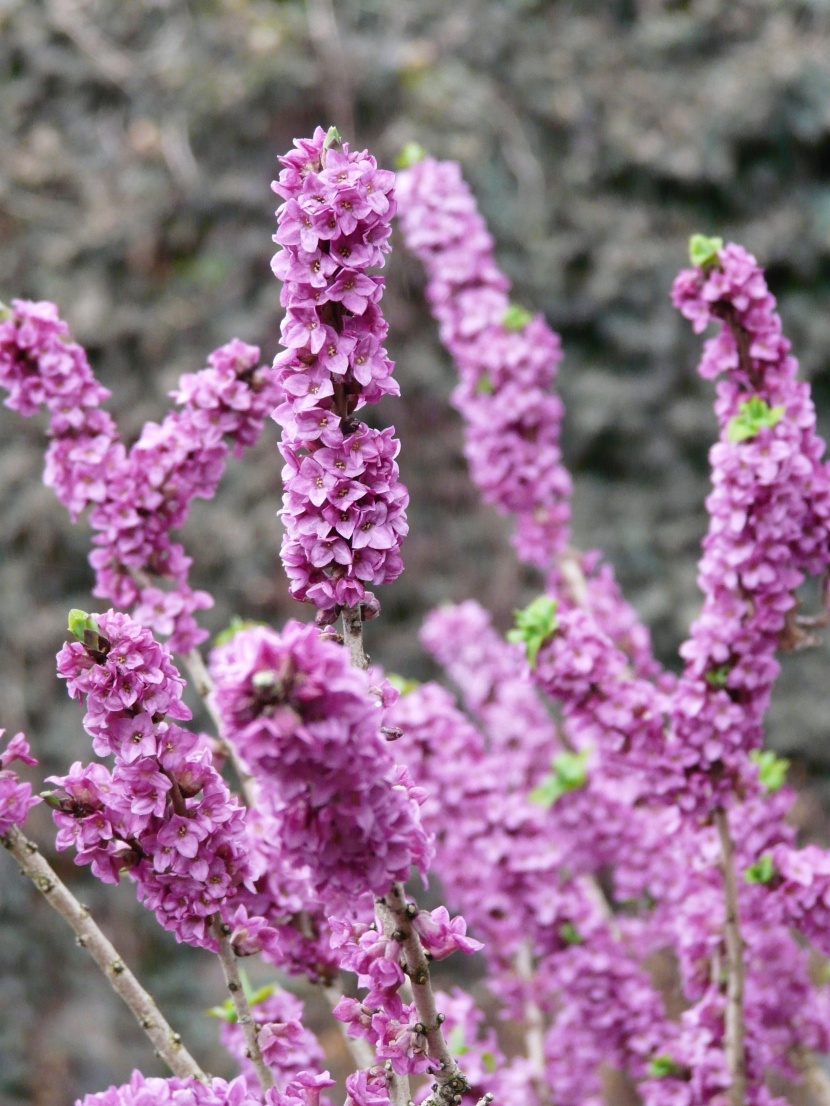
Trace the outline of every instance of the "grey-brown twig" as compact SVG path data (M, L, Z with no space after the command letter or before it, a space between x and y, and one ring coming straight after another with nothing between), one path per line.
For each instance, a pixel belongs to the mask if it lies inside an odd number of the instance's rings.
M124 962L116 949L95 923L86 907L76 899L39 851L37 845L24 835L16 826L12 826L0 841L19 864L22 872L30 879L52 908L64 918L76 934L77 943L87 951L109 981L115 991L127 1005L150 1040L159 1056L174 1074L182 1078L193 1077L205 1082L208 1078L183 1045L180 1035L173 1030L159 1010L153 998L143 987Z
M430 977L429 966L422 943L411 923L418 912L416 905L407 901L403 885L397 882L381 901L394 919L394 935L402 947L417 1013L424 1032L435 1079L432 1093L421 1106L456 1106L460 1096L470 1088L448 1046L441 1028L442 1018L437 1011Z
M273 1074L265 1063L258 1042L258 1032L242 983L238 968L236 955L230 941L230 928L217 913L212 919L212 929L219 945L219 957L224 973L227 986L246 1044L246 1053L254 1068L263 1092L274 1086Z
M734 845L732 840L726 811L720 807L713 816L720 842L723 880L726 906L724 932L726 949L727 1001L725 1021L725 1041L727 1068L730 1077L729 1096L730 1106L744 1106L746 1091L744 1005L744 991L745 969L739 919L738 892L735 866Z
M544 1043L544 1020L538 1004L528 997L524 1003L526 1052L534 1077L538 1081L544 1076L545 1068ZM514 962L517 976L524 983L529 983L533 977L532 951L530 942L526 940L520 944Z
M367 669L369 665L369 660L365 652L363 644L363 621L359 603L351 607L344 608L342 615L344 643L348 651L352 666L361 669Z

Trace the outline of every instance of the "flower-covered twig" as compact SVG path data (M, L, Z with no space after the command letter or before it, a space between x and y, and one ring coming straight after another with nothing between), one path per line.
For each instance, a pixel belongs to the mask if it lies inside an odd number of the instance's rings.
M274 361L284 396L274 415L282 428L285 495L281 517L286 528L281 553L294 597L316 604L324 621L333 622L342 610L351 610L350 619L375 615L378 606L367 586L394 580L402 570L399 546L406 531L407 492L399 480L395 459L399 446L391 430L372 430L356 416L362 407L398 390L383 343L388 329L378 306L385 281L366 271L383 264L395 208L392 173L380 169L368 152L350 152L346 144L318 129L312 139L295 142L296 149L281 159L283 169L273 188L282 198L275 239L281 247L271 265L283 284L281 299L286 311L281 330L285 352Z
M193 497L212 498L231 450L238 455L256 440L277 397L272 372L259 364L259 349L235 339L210 354L206 370L183 375L174 396L180 405L159 424L148 423L129 451L121 441L114 421L101 405L110 395L95 379L83 348L69 338L68 327L53 304L16 300L0 317L0 385L10 393L4 403L27 418L45 406L49 416L49 445L44 479L75 520L87 509L94 534L90 562L96 573L94 594L124 608L135 606L134 617L170 641L170 649L186 653L208 636L195 622L195 612L213 604L207 592L192 589L188 581L191 560L169 534L185 522Z
M111 611L94 617L76 610L70 617L70 628L79 640L65 646L58 657L59 672L68 682L69 694L86 702L85 726L98 756L115 755L113 770L98 761L86 766L76 763L66 776L52 778L59 788L48 797L58 829L58 848L76 847L76 864L91 864L93 872L105 882L116 883L124 872L136 883L140 899L155 912L162 926L174 931L179 940L216 949L209 919L217 912L231 911L251 878L242 808L214 767L207 739L177 724L191 715L181 698L184 684L166 650L157 643L150 632L126 615Z

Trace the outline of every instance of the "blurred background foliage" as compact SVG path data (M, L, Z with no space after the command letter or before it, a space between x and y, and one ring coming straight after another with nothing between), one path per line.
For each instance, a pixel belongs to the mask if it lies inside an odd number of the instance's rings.
M178 374L200 368L210 350L236 334L274 357L280 328L279 288L269 272L277 155L317 125L333 124L389 167L403 142L415 140L436 156L459 159L489 222L518 301L545 314L563 336L566 354L559 381L567 407L563 448L576 477L575 530L579 546L604 548L669 665L696 609L695 560L705 526L706 454L713 436L712 390L694 374L700 346L671 308L667 294L693 231L743 242L763 263L827 431L830 421L830 1L808 0L307 0L0 0L0 296L56 300L106 386L126 440L163 415ZM416 639L419 620L434 603L477 596L505 627L512 608L531 595L536 581L511 557L505 523L478 503L464 470L459 422L447 403L454 376L423 307L419 267L399 251L390 259L385 306L404 399L383 405L379 418L396 424L403 443L400 465L413 498L403 577L380 596L385 610L369 641L382 663L413 677L431 674ZM73 527L41 483L44 422L0 410L0 725L28 731L47 775L89 755L79 710L53 676L69 607L89 605L88 531ZM0 859L0 1103L60 1104L127 1078L133 1066L159 1072L132 1022L50 913ZM186 531L196 582L218 596L204 623L218 631L234 613L275 622L304 614L288 601L279 561L280 462L273 425L245 461L232 465L215 502L196 504ZM64 856L56 862L81 890L210 1070L228 1073L211 1021L191 1014L215 1002L219 983L205 955L173 946L125 888L98 888ZM788 658L770 719L769 743L792 756L802 794L797 813L806 833L826 838L827 713L815 690L827 683L825 650ZM47 842L49 820L38 811L34 832Z

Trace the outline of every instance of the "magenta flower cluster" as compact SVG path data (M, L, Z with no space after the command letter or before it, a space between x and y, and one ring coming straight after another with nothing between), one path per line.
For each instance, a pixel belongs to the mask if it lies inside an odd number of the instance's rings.
M720 324L718 334L707 342L699 371L706 379L725 374L718 384L716 410L722 434L710 453L714 488L707 502L710 520L698 577L704 596L703 609L681 651L686 665L672 702L671 723L687 785L703 808L723 800L745 775L746 754L762 745L762 721L779 668L775 649L798 645L794 592L807 574L821 574L830 562L830 470L822 461L824 444L815 432L815 413L807 384L796 380L797 367L762 272L754 258L737 245L720 248L707 264L681 273L674 286L673 301L699 332L711 321Z
M505 513L517 514L516 548L521 557L546 570L569 542L571 478L561 462L559 434L564 405L551 390L561 356L560 340L540 315L532 316L510 304L508 279L499 271L493 256L493 241L457 164L425 158L399 174L397 188L401 229L408 247L424 264L428 278L427 297L440 326L441 338L456 364L461 379L452 399L466 421L466 453L472 477L485 499Z
M213 497L231 451L237 456L255 442L275 401L276 391L271 372L259 364L259 349L235 339L209 355L207 369L183 375L172 395L181 407L170 412L160 424L147 423L120 470L112 469L106 499L90 513L98 547L89 558L97 572L96 595L110 599L123 608L137 602L135 617L168 640L171 651L185 653L208 636L195 622L194 611L213 605L209 594L191 589L186 579L191 562L180 543L171 540L170 532L184 525L192 499ZM150 573L150 584L136 576Z
M659 1000L637 957L644 937L632 919L624 935L610 927L593 879L613 872L615 898L637 900L650 892L659 893L668 876L659 876L667 818L630 807L637 790L597 771L600 766L589 762L585 781L548 805L534 797L563 741L543 704L528 692L526 665L519 650L496 635L485 612L472 601L431 613L422 640L458 686L476 725L459 713L446 690L425 683L401 697L390 718L405 734L400 740L414 776L429 794L423 808L424 821L436 834L436 868L453 907L459 909L485 942L489 984L513 1017L523 1018L528 1002L538 1007L550 1024L538 1066L510 1066L510 1073L484 1073L482 1088L498 1095L506 1085L523 1100L535 1103L539 1085L551 1088L557 1102L579 1104L599 1093L598 1066L611 1049L618 1064L634 1078L642 1078L651 1055L670 1034ZM586 1059L577 1066L568 1060L576 1054ZM478 875L485 869L489 875L484 885Z
M4 403L28 418L44 405L48 411L50 443L46 457L45 480L75 519L88 508L96 546L89 559L97 574L94 594L124 608L137 604L135 617L169 640L172 650L186 652L207 637L196 623L194 613L213 604L207 592L192 589L188 582L189 559L180 543L172 541L169 532L183 524L193 497L212 498L231 448L238 454L256 439L277 398L272 373L259 365L259 350L236 339L209 355L207 370L183 376L174 396L182 406L158 424L148 423L136 443L127 451L109 414L100 407L110 394L96 382L83 349L68 338L68 328L52 304L15 300L8 318L0 320L0 384L10 392Z
M401 227L407 247L423 262L427 276L426 298L439 325L440 339L454 360L460 378L451 398L465 421L465 450L472 478L486 500L503 513L515 515L514 545L521 559L545 571L547 586L567 600L575 587L580 598L643 674L653 675L658 669L651 652L648 631L622 596L610 567L594 552L579 555L569 549L572 479L563 463L559 443L563 406L552 390L562 353L560 340L541 315L533 315L509 301L510 282L495 264L492 238L457 164L426 157L399 174L397 190Z
M404 1001L399 991L405 980L402 964L406 963L401 943L394 937L385 935L380 921L369 924L332 918L332 944L338 951L340 968L356 974L358 986L367 992L360 998L343 997L334 1009L334 1015L346 1024L349 1036L363 1038L373 1045L379 1061L388 1061L397 1074L414 1074L430 1070L430 1061L424 1027L414 1003ZM428 958L440 961L458 950L470 954L482 948L481 943L467 936L465 920L459 916L452 918L443 906L434 910L417 912L412 923Z
M9 767L15 760L27 765L34 765L38 763L32 755L27 741L23 733L17 733L7 744L5 749L0 754L0 836L5 835L13 825L21 826L26 818L30 809L41 800L33 796L31 786L28 782L21 782L16 772ZM4 738L5 730L0 728L0 740Z
M169 655L148 630L122 613L109 612L96 616L82 640L66 644L58 655L58 673L66 679L70 695L86 702L84 724L98 757L114 756L112 771L102 763L74 764L67 775L50 778L59 789L51 795L59 849L75 847L77 864L89 864L103 882L116 883L123 872L136 883L139 898L179 940L209 948L217 947L209 926L213 917L227 911L250 877L244 811L213 765L207 739L177 724L191 716L181 697L184 684Z
M215 683L215 700L226 736L259 782L259 803L273 819L272 831L277 830L282 868L289 872L309 871L313 889L329 913L354 909L371 895L385 895L394 881L407 879L413 864L425 873L430 859L430 843L419 821L419 793L412 788L405 771L397 767L381 731L384 712L380 690L374 695L366 674L350 666L345 650L321 638L317 628L289 621L280 635L262 626L241 630L213 653L211 668Z
M263 1058L273 1076L277 1090L285 1090L290 1082L303 1072L321 1068L324 1063L324 1054L316 1037L303 1023L304 1005L296 996L276 987L273 992L251 1007L252 1017L258 1029L258 1041ZM236 1060L252 1094L258 1093L260 1085L254 1068L247 1053L247 1047L242 1029L237 1021L225 1022L221 1025L220 1036L222 1043Z
M271 265L282 284L281 301L286 310L281 329L285 351L274 361L284 394L274 416L284 430L280 449L285 459L282 555L293 597L313 603L331 619L343 608L372 600L367 587L396 579L402 569L399 547L406 532L407 491L399 480L395 459L399 446L391 430L373 430L354 417L362 406L399 391L391 376L393 366L382 345L388 329L378 306L385 281L366 270L383 264L395 209L392 173L380 169L368 152L350 152L346 144L336 149L319 127L312 139L295 142L296 150L280 159L284 167L273 188L282 198L275 241L281 246Z
M9 392L3 404L25 417L32 417L42 406L48 410L50 442L46 455L45 482L69 511L74 522L87 507L105 500L109 472L123 463L124 448L113 449L118 434L113 420L100 406L111 394L97 382L82 347L68 338L68 325L59 317L57 308L51 303L14 300L9 314L0 313L0 385Z
M251 1090L241 1076L230 1082L214 1077L207 1084L192 1078L171 1077L167 1078L153 1077L147 1078L136 1070L128 1083L119 1087L111 1086L107 1091L86 1095L75 1106L263 1106L263 1094ZM284 1106L277 1091L269 1089L264 1099L266 1106Z

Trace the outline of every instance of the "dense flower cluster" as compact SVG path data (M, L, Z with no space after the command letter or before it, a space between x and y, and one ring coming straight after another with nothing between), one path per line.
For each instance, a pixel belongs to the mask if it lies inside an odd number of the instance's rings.
M28 743L23 733L18 733L8 743L4 751L0 752L0 835L6 834L12 825L22 825L26 818L30 809L41 800L32 796L31 785L27 782L21 782L16 772L8 766L17 760L28 765L34 765L38 762L31 754ZM5 730L0 728L0 740L4 738Z
M540 315L534 316L509 302L509 282L494 262L492 238L457 164L426 157L398 175L399 218L406 244L424 264L428 280L426 296L438 324L441 340L453 358L460 378L452 398L465 423L465 449L472 477L485 499L504 513L516 515L515 548L522 559L546 571L549 588L562 597L587 606L643 675L655 675L660 670L651 652L648 632L623 598L609 566L594 552L578 555L569 549L572 480L562 461L559 440L563 406L552 389L561 355L560 339Z
M403 569L398 547L406 533L407 492L398 479L396 457L399 446L391 431L372 430L353 416L366 403L399 391L391 376L393 366L382 345L388 329L378 306L385 281L366 270L383 264L395 209L392 172L380 170L368 152L350 152L346 143L336 150L319 127L312 139L295 142L297 149L280 159L284 168L273 188L282 198L275 241L282 247L271 264L282 285L281 301L286 310L282 325L284 352L275 361L284 399L273 415L283 428L285 498L281 516L285 527L282 554L294 597L311 602L330 615L371 598L365 587L394 580Z
M86 701L85 727L99 756L115 756L112 771L102 763L74 764L67 775L50 779L60 788L50 798L57 827L57 848L75 847L77 864L89 864L103 882L117 882L124 872L136 883L139 897L180 940L210 948L217 946L209 927L213 916L226 911L250 876L243 810L213 766L207 739L177 724L191 716L181 697L184 684L169 655L148 630L125 615L111 611L87 620L82 640L66 644L58 655L58 674L67 680L70 696Z
M451 897L486 943L491 985L515 1017L522 1017L529 1002L550 1024L544 1055L532 1066L511 1071L511 1089L533 1102L540 1079L563 1102L583 1103L599 1092L598 1064L612 1049L616 1062L632 1078L642 1077L651 1053L668 1033L660 1001L633 952L643 944L642 926L634 916L609 929L610 908L595 880L600 873L613 878L615 899L635 901L658 892L671 875L660 876L660 849L671 818L631 807L637 788L602 774L590 760L570 753L539 700L528 694L527 669L520 651L497 637L485 612L473 602L433 611L424 629L424 642L458 685L481 731L460 715L443 689L423 684L401 698L392 715L416 779L428 790L423 817L437 835L436 867ZM558 782L549 772L563 757L586 768L583 775ZM577 1053L587 1061L575 1066L568 1059ZM477 875L489 871L485 888ZM490 1080L486 1089L495 1090L500 1083Z
M570 872L585 874L611 870L617 899L638 899L648 885L653 889L658 881L655 864L657 842L662 839L673 816L666 812L649 812L633 806L639 795L637 780L628 761L624 773L610 770L595 732L575 724L566 711L564 731L559 734L543 702L527 690L527 664L519 648L504 641L494 632L488 613L472 600L456 606L439 608L428 617L422 633L423 643L461 690L463 701L486 735L486 752L481 756L496 767L492 778L500 780L500 787L528 799L535 818L543 815L547 838L557 844ZM556 782L556 763L566 764L580 763L585 774L559 787ZM565 760L557 762L556 755L565 752ZM545 789L553 786L555 792L545 795ZM536 673L542 670L542 652Z
M789 843L779 843L766 854L769 860L769 878L766 882L769 892L766 908L776 910L784 923L798 930L825 956L830 954L830 857L826 851L813 844L797 850Z
M183 524L192 498L213 496L231 448L238 454L256 439L277 397L272 373L258 365L259 350L236 339L210 354L207 370L183 376L174 395L182 409L170 413L160 425L148 422L137 442L127 451L109 414L100 407L110 394L96 381L82 347L68 339L68 328L52 304L15 300L8 318L0 319L0 384L9 391L5 404L28 418L44 405L48 411L50 443L46 457L45 480L74 518L88 508L96 547L89 559L96 572L95 594L125 608L138 603L134 616L169 640L172 650L186 652L207 636L195 623L194 612L213 604L208 593L190 588L187 578L191 561L180 544L171 540L169 532ZM136 579L149 574L165 586Z
M726 374L718 384L716 410L722 434L711 452L714 488L706 504L711 519L698 574L705 605L681 651L686 665L672 701L671 723L687 787L703 812L740 786L748 754L762 743L762 721L779 666L775 656L776 647L797 645L798 632L793 617L797 603L794 593L806 573L820 574L830 561L830 471L821 460L825 445L815 434L815 413L807 385L796 380L797 364L782 333L774 299L754 258L737 245L713 249L705 263L680 274L674 286L673 301L699 332L710 322L719 322L719 333L707 342L699 370L706 379Z
M571 480L560 459L559 430L563 412L561 400L550 391L561 356L560 340L540 315L533 316L510 305L508 281L495 264L492 239L457 163L424 158L399 175L397 187L401 228L408 248L424 263L428 277L427 297L440 326L441 339L456 363L461 378L452 400L466 419L466 452L473 478L487 502L519 518L515 541L520 557L543 568L551 568L553 560L568 544Z
M289 621L280 635L262 626L240 631L213 653L211 667L216 686L215 699L226 737L236 746L243 761L255 773L260 789L260 803L279 826L278 840L283 870L309 872L314 891L330 912L353 909L369 895L384 895L394 881L407 879L412 863L425 872L430 856L430 844L422 828L418 808L419 797L403 769L396 767L381 732L384 705L370 690L367 674L350 667L345 650L321 638L317 628Z
M119 1087L113 1086L102 1092L87 1095L75 1106L262 1106L263 1101L261 1093L255 1093L246 1085L244 1078L237 1078L230 1082L217 1078L211 1079L209 1083L203 1083L194 1078L146 1078L139 1071L134 1071L129 1083ZM266 1106L280 1106L277 1091L268 1091L265 1097Z
M111 468L105 499L90 512L97 547L90 559L97 573L95 594L125 607L137 602L135 617L169 640L170 650L185 653L208 635L195 624L194 613L213 604L209 594L191 589L187 581L191 559L169 533L184 523L193 498L212 498L231 450L237 455L256 440L275 401L276 389L271 372L259 365L259 348L234 340L210 354L206 370L183 375L173 396L181 408L170 412L160 424L147 423L121 468ZM151 574L166 586L136 581L136 573Z
M3 404L25 417L32 417L44 405L49 413L50 444L46 454L45 483L53 489L74 520L88 507L105 499L109 472L124 464L124 447L117 444L117 429L111 417L99 406L111 394L97 382L82 347L68 338L68 325L59 317L57 307L52 303L13 300L11 313L0 317L0 383L9 393Z
M277 1090L282 1090L303 1071L322 1067L324 1060L323 1052L315 1035L303 1025L303 1003L296 997L286 990L276 989L251 1007L253 1019L258 1028L258 1042L265 1062L273 1075ZM238 1063L252 1093L259 1090L258 1078L248 1056L242 1027L235 1021L224 1021L220 1031L221 1041Z
M399 940L385 934L380 920L370 925L333 919L332 945L338 950L340 967L357 975L358 986L367 992L359 999L343 997L334 1009L335 1016L346 1024L349 1035L367 1040L374 1046L379 1059L389 1061L397 1074L412 1074L428 1070L430 1063L424 1027L414 1004L404 1002L399 992L405 978L402 964L405 960ZM466 922L460 916L451 919L445 908L440 907L431 912L419 911L413 920L413 928L419 936L427 956L434 960L442 960L456 951L471 953L481 948L481 943L466 936Z

